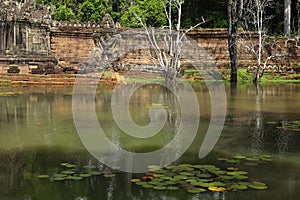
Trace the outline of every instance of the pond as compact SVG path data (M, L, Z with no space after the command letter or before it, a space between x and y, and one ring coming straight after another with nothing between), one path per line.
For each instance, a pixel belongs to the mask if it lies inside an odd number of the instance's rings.
M40 86L0 88L3 95L5 91L16 92L0 97L0 199L4 200L21 199L55 200L88 199L191 199L273 199L297 199L300 195L300 132L296 129L292 130L287 126L289 122L300 120L300 83L277 84L273 83L261 85L257 88L252 85L239 85L235 88L225 85L227 97L227 112L224 126L221 136L211 152L205 158L201 159L197 156L210 122L211 110L210 94L204 83L194 83L193 87L200 107L200 121L196 137L191 145L183 155L171 165L176 165L186 163L195 165L200 164L214 165L221 168L234 167L247 171L251 180L265 182L269 189L261 190L228 191L217 193L209 191L197 194L188 193L184 188L174 191L163 191L144 188L130 181L135 178L141 178L143 174L128 173L113 170L96 160L83 145L75 127L72 110L72 88ZM159 85L153 84L147 84L136 91L130 100L129 112L135 123L143 126L149 123L149 108L156 106L167 110L167 120L161 131L155 136L145 139L140 139L132 137L122 131L115 122L111 107L112 87L99 87L96 94L95 103L96 115L101 126L109 139L128 151L141 153L154 151L163 147L175 138L174 133L178 126L178 117L180 104L169 91ZM82 169L100 171L112 176L95 175L81 180L69 180L55 181L51 178L38 178L39 175L49 175L61 172L65 167L63 163L71 163ZM239 164L231 164L218 160L218 158L230 158L237 155L252 156L265 155L272 156L271 161L262 163L257 166L250 166ZM110 159L117 159L119 155L112 155ZM154 116L160 118L160 113ZM179 147L182 141L177 141ZM193 120L186 123L194 123ZM163 159L163 156L156 159Z

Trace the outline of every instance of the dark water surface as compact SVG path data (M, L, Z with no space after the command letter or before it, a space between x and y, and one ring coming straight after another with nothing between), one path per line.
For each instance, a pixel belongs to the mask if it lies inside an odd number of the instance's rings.
M283 84L267 84L257 88L251 85L239 85L235 90L226 85L227 99L227 115L224 128L221 137L211 153L203 159L198 159L198 152L210 121L210 97L205 85L200 83L193 86L199 102L201 117L198 133L192 145L188 150L175 164L183 163L224 165L216 158L241 154L248 156L266 154L273 156L275 161L255 167L243 167L253 179L267 183L269 189L264 191L252 190L237 192L190 194L183 190L168 192L145 189L131 183L131 179L140 175L118 172L114 178L106 178L98 176L78 181L67 181L57 182L35 178L39 174L51 174L58 171L62 162L72 163L81 166L92 164L97 165L98 170L110 170L95 160L83 146L76 131L72 114L72 88L50 87L22 87L0 88L1 91L19 91L24 93L18 96L0 97L0 200L24 199L51 200L88 199L92 200L111 199L196 199L243 199L270 199L274 200L293 199L298 199L300 195L300 132L275 128L281 124L273 124L269 122L289 121L300 120L300 84L295 83ZM165 89L158 85L147 85L138 90L131 99L130 112L133 119L138 125L145 125L149 122L149 118L147 105L153 103L168 105L168 120L161 133L154 137L144 140L133 138L123 133L114 122L110 104L112 90L108 88L99 88L96 97L96 109L99 122L111 140L117 143L125 149L137 152L148 152L161 148L172 140L176 126L179 103Z

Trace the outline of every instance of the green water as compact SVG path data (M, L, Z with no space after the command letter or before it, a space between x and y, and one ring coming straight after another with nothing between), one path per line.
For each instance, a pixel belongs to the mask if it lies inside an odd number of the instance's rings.
M221 137L211 153L203 159L198 159L198 152L201 145L210 120L210 97L204 84L195 84L194 89L199 101L201 117L197 136L189 149L176 163L209 164L222 165L216 158L221 157L240 154L249 155L268 154L274 157L274 162L261 165L257 167L244 167L252 178L267 183L270 189L264 191L250 190L239 192L214 193L210 192L196 195L190 194L183 189L175 192L168 192L143 189L131 183L130 179L140 175L120 172L113 178L105 178L101 175L79 181L69 181L57 182L35 178L39 174L50 174L60 170L60 162L67 162L82 166L89 164L97 165L99 171L108 169L92 157L82 144L76 131L72 114L72 88L52 87L22 87L0 88L1 91L19 91L24 93L18 96L0 97L0 199L12 200L17 199L59 200L84 199L150 199L252 199L297 199L300 195L300 132L278 129L279 124L271 124L267 122L274 122L300 120L300 84L295 83L291 84L272 84L260 86L258 89L251 85L239 85L235 90L226 85L227 99L227 114L223 131ZM109 138L117 142L125 149L137 152L148 152L161 148L173 139L176 125L179 103L171 97L165 89L158 85L147 85L136 92L130 102L130 113L137 124L146 125L149 121L148 111L146 105L152 103L163 103L169 106L169 119L161 133L154 137L144 140L133 138L122 132L117 126L113 119L110 103L112 90L108 88L99 88L96 97L96 109L99 122Z

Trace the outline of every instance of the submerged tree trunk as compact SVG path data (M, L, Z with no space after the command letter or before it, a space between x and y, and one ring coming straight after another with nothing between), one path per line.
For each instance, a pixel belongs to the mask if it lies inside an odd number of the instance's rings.
M238 66L238 49L237 45L238 37L238 24L242 16L242 12L243 8L244 0L240 0L232 1L234 0L229 0L228 3L228 47L230 60L231 74L230 81L233 82L237 82Z
M230 82L237 82L238 63L237 45L236 44L237 40L236 36L238 31L233 29L232 29L228 31L228 46L229 51L230 63L231 71Z

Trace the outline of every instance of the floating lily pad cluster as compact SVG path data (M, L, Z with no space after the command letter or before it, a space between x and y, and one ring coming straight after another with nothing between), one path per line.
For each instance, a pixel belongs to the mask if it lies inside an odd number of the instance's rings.
M238 165L240 164L248 166L252 166L254 167L260 164L261 164L273 161L273 158L269 155L260 155L251 157L247 157L242 155L237 155L231 158L218 158L219 161L223 161L229 164L234 165ZM236 169L233 167L228 168L231 170L232 170Z
M300 132L300 120L295 120L297 121L281 121L280 124L281 126L276 127L279 129L281 129L295 131L296 131ZM278 124L280 123L274 122L266 122L269 124Z
M182 188L186 189L189 193L200 193L208 191L216 192L233 191L237 191L251 189L263 190L269 188L265 183L257 181L252 181L248 176L248 171L243 171L235 167L229 167L225 170L213 165L200 165L182 164L178 164L180 165L169 166L160 169L156 166L149 166L150 171L140 178L132 179L131 182L148 189L161 190L178 190ZM248 159L243 156L236 156L232 159L225 160L225 158L221 159L222 160L232 162L229 160L235 160ZM272 159L268 156L260 156L259 159ZM257 158L252 157L253 160Z
M112 170L108 170L104 171L101 172L97 170L97 166L92 165L88 165L81 167L81 168L73 164L67 163L62 163L60 164L62 169L58 172L50 175L38 175L37 177L41 179L47 179L55 181L74 180L82 180L85 178L89 178L93 176L103 175L105 177L114 177L115 175Z
M162 108L166 109L170 107L167 105L162 104L158 103L153 103L151 104L147 104L145 107L149 109L150 108Z
M0 92L0 96L17 96L23 93L21 92Z

